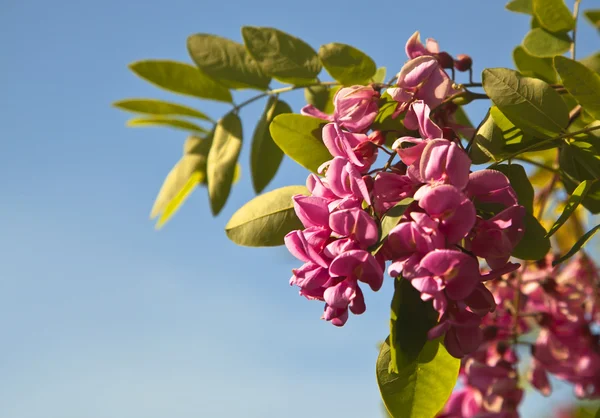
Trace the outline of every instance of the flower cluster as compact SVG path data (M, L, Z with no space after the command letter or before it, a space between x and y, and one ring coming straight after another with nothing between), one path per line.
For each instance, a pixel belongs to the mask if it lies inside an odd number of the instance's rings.
M533 386L548 396L551 391L548 373L573 384L576 396L580 398L600 398L600 336L592 333L592 325L600 323L597 288L600 283L600 278L596 267L587 256L581 254L563 268L551 266L552 256L523 272L522 292L527 296L526 311L537 317L540 331L532 350L532 368L528 376Z
M520 345L531 347L531 365L526 375L532 386L548 397L551 392L549 374L573 384L575 393L581 399L600 399L600 336L592 334L592 328L600 323L598 296L595 292L600 282L597 268L586 255L580 254L565 266L552 267L552 256L527 266L502 278L488 282L487 287L494 296L497 307L493 314L486 317L483 322L484 341L475 352L463 359L461 370L462 387L453 393L444 410L437 418L518 417L517 407L522 397L522 391L517 384L517 369L518 357L515 349ZM540 329L534 344L519 340L535 327Z
M349 310L360 315L365 309L364 297L358 283L366 283L375 291L381 287L385 262L390 260L389 275L409 280L425 301L430 301L439 314L439 324L430 331L430 339L445 335L445 344L452 356L461 357L476 350L482 339L480 328L481 318L495 308L494 298L482 282L516 269L519 265L508 262L511 253L523 234L524 208L518 205L516 195L505 175L495 170L470 171L471 162L456 135L447 135L449 126L436 124L431 118L432 109L441 107L446 99L458 92L444 69L437 44L430 40L425 48L415 34L407 43L406 51L410 59L400 71L396 84L385 91L397 104L394 117L402 115L404 127L418 135L400 137L395 141L389 162L381 169L371 170L381 146L381 135L377 131L367 134L378 113L379 93L371 86L356 86L340 89L334 98L335 110L333 115L325 115L309 104L301 112L331 121L322 130L323 142L334 158L320 168L324 177L311 174L306 182L312 196L294 196L295 211L306 229L288 234L286 244L291 253L306 264L293 271L291 283L300 287L300 295L326 302L323 318L339 326L346 322ZM381 223L390 209L406 198L415 199L386 238L380 237ZM494 204L501 209L491 216L478 214L475 203ZM480 272L478 256L485 259L492 270L484 275ZM390 167L390 163L397 154L402 161Z

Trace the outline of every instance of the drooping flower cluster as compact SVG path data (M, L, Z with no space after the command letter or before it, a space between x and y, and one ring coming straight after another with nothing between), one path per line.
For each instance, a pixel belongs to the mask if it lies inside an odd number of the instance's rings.
M600 306L597 290L600 280L596 266L587 256L581 254L563 268L551 266L552 256L523 272L522 292L527 296L526 311L536 315L540 331L532 350L533 361L529 378L534 387L546 395L551 392L548 373L573 384L576 397L595 399L600 398L600 335L592 334L592 324L600 324L599 312Z
M366 283L375 291L381 287L385 261L391 261L390 276L410 280L425 301L431 300L439 315L439 324L429 332L432 339L445 334L445 344L451 354L459 358L477 349L482 338L479 327L483 316L494 309L494 299L482 282L516 269L519 265L508 262L511 253L523 234L522 220L524 213L506 176L499 171L487 170L470 173L471 162L456 134L447 135L449 126L436 124L431 118L431 110L441 106L447 98L458 92L446 72L436 44L430 40L426 49L415 34L407 43L407 54L411 59L400 71L396 84L385 91L397 104L393 117L404 115L403 126L419 135L399 137L392 146L392 157L397 154L402 161L392 166L388 163L381 169L371 170L381 146L381 134L376 131L368 134L377 115L379 94L372 86L356 86L340 89L334 98L335 112L329 116L309 104L301 112L330 121L322 130L323 142L334 158L321 167L322 177L311 173L306 183L312 196L294 196L295 211L306 229L292 232L285 238L288 249L305 264L294 272L290 283L299 286L301 296L326 302L323 318L339 326L346 322L349 311L359 315L365 311L365 301L358 282ZM381 224L388 210L406 198L415 199L386 238L380 236ZM493 203L503 208L492 217L477 214L474 203ZM481 275L478 257L485 259L493 270Z
M518 418L517 408L522 396L522 391L517 384L517 357L516 349L520 344L524 347L531 343L518 340L535 328L540 330L529 354L532 358L527 377L532 386L548 397L552 391L548 374L573 384L575 393L581 399L600 399L600 335L593 335L593 328L600 324L598 313L599 305L597 290L600 280L597 268L586 255L580 254L565 266L552 267L552 256L524 267L502 278L487 282L487 286L494 296L497 306L494 314L486 317L483 322L484 341L476 351L464 359L460 374L462 387L455 391L438 418L476 418L481 417Z

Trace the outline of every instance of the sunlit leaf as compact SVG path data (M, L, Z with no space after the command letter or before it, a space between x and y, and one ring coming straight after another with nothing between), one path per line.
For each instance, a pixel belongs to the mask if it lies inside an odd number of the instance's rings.
M204 134L208 132L208 130L200 126L186 120L168 117L154 116L155 117L134 118L127 121L127 126L132 127L154 127L158 126L163 127L169 127L195 133L199 133Z
M241 121L238 115L234 113L228 113L224 118L219 121L214 132L213 141L207 160L208 191L213 215L217 215L222 209L228 199L234 178L236 165L242 145L242 128Z
M533 14L533 9L532 0L512 0L505 6L509 10L515 12L527 14Z
M384 83L386 80L386 71L387 73L386 67L378 67L376 71L371 80L375 83Z
M573 192L569 198L562 213L549 230L546 236L549 237L553 235L569 218L574 212L579 205L585 197L591 187L592 181L583 180L580 184Z
M557 265L565 261L577 253L595 234L600 228L600 223L590 230L579 239L571 249L571 250L561 257L553 262L553 266Z
M321 136L322 127L328 122L314 117L292 114L282 114L275 117L270 126L270 132L274 141L285 154L302 166L315 173L320 165L333 158L323 143Z
M563 54L570 49L571 39L568 34L563 32L557 33L553 33L541 28L534 28L524 37L522 45L526 52L537 57L552 57Z
M305 42L293 36L274 28L244 26L242 31L245 47L253 58L257 61L261 69L264 73L277 79L282 82L300 85L314 82L321 69L321 64L316 52Z
M192 108L185 106L160 100L156 99L124 99L116 102L112 105L120 109L136 113L168 116L175 115L192 117L208 121L212 121L212 119L204 113Z
M382 345L377 361L376 371L378 383L382 398L389 413L393 418L434 418L444 405L448 399L456 382L460 365L460 360L452 357L438 341L427 341L416 360L400 365L398 373L389 373L389 365L391 358L389 341Z
M583 64L565 57L555 57L554 64L560 76L564 86L583 108L587 112L595 118L600 120L600 75L591 70Z
M228 87L236 89L243 88L252 88L263 90L268 88L270 78L261 71L259 65L250 55L244 46L232 40L211 34L196 34L188 37L187 46L191 57L199 68L214 79Z
M264 111L255 129L252 141L251 156L251 171L254 190L259 194L265 188L275 175L283 158L283 152L273 141L269 128L272 121L277 115L292 112L292 110L288 104L276 97L271 97L267 103Z
M571 12L566 5L564 0L533 0L532 2L534 15L538 20L541 26L551 32L566 32L572 30L575 26L575 20L573 17Z
M212 141L212 137L204 138L189 136L185 143L183 156L172 169L165 179L157 196L150 215L151 219L159 217L156 227L160 228L173 216L196 186L206 182L206 163L207 157Z
M520 129L535 136L546 138L551 138L559 134L567 127L569 119L568 109L558 93L546 83L541 80L522 76L515 71L501 68L483 70L483 87L490 98L503 114Z
M184 63L166 60L145 60L132 63L129 67L135 74L149 82L168 91L201 98L227 102L232 102L232 97L228 89L214 80L194 66Z
M287 186L256 197L239 209L231 218L225 228L227 236L234 242L239 245L257 247L282 245L286 234L293 230L304 228L295 214L292 197L297 194L310 195L305 186Z
M600 30L600 9L588 9L583 12L583 13L586 18L596 29Z
M330 43L319 47L318 55L328 73L336 80L345 85L361 84L367 81L373 77L377 70L375 62L367 55L361 51L349 45L338 43Z
M513 52L513 59L517 68L522 75L539 78L549 83L556 83L558 78L556 71L553 66L553 62L551 58L541 58L530 55L522 46L517 46Z

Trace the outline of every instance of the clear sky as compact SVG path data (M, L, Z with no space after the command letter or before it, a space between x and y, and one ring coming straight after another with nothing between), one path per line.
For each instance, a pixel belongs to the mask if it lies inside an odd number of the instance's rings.
M147 216L163 178L180 156L185 133L163 129L128 129L123 125L128 116L110 106L111 102L128 97L163 98L190 104L218 118L228 106L169 95L136 78L127 68L127 63L144 58L164 58L188 61L185 43L187 35L201 31L240 40L241 25L274 26L300 37L315 47L328 42L344 42L362 49L392 73L405 61L404 42L417 29L426 37L435 37L451 54L470 53L477 71L487 67L512 66L511 51L528 30L528 18L503 11L504 0L380 1L376 2L307 0L302 2L259 0L246 2L194 0L147 1L0 0L1 71L0 86L0 187L0 215L4 224L0 240L0 418L190 418L194 417L297 418L334 416L354 418L379 417L379 397L374 372L378 341L386 338L391 290L389 281L377 295L366 290L367 312L338 329L319 319L323 304L304 300L288 284L291 269L299 264L283 249L251 249L238 247L228 241L222 229L233 212L253 195L248 176L248 147L240 157L245 171L220 217L211 218L205 189L198 189L174 219L157 233ZM286 160L270 188L303 183L307 172ZM590 53L598 38L584 22L578 39L580 56ZM247 144L263 103L245 109L242 113ZM287 98L297 112L302 104L301 93ZM471 115L481 118L485 105L470 106ZM583 0L583 7L600 6L600 1Z

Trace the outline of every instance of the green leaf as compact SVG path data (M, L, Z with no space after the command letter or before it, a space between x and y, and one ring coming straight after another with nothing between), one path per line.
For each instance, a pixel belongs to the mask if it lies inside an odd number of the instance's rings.
M303 186L289 186L277 189L256 197L248 202L233 215L225 227L226 235L238 245L255 247L276 246L284 244L284 236L291 231L303 228L302 224L295 214L292 197L299 194L309 195L309 191Z
M260 193L269 183L275 175L283 158L283 151L274 143L269 130L269 126L276 115L293 112L287 103L273 96L269 98L261 118L257 124L253 136L251 152L251 170L253 186L256 193Z
M298 85L314 82L321 69L321 64L315 51L303 41L277 29L265 27L254 27L246 26L241 29L246 48L250 54L258 63L264 73L282 82Z
M541 26L551 32L566 32L574 29L575 25L575 20L570 11L563 0L533 0L532 2L534 15L538 20Z
M539 222L530 212L526 212L524 219L524 226L525 232L523 237L512 253L514 257L525 260L538 260L544 258L550 249L550 243L549 238L546 237L547 232Z
M596 411L595 418L600 418L600 408Z
M242 128L241 121L238 115L233 113L228 113L224 118L219 121L216 127L211 148L208 155L207 164L208 189L212 213L216 216L223 208L229 196L234 177L236 165L242 145Z
M243 45L229 39L209 34L196 34L188 37L187 45L190 56L201 70L227 87L236 89L253 88L260 90L267 90L271 78L262 73L258 64L250 55Z
M212 121L212 118L201 112L189 107L156 99L125 99L114 103L113 106L123 110L138 113L154 115L162 115L167 116L176 115L192 117L208 121Z
M149 82L168 91L201 98L227 102L232 102L232 96L228 89L214 80L194 66L184 63L166 60L144 60L130 64L130 68L135 74Z
M586 57L579 60L584 65L597 73L600 73L600 52L596 52L596 53L590 55Z
M457 107L454 114L454 118L455 122L461 125L468 127L473 128L473 125L465 111L463 106L457 106ZM458 134L465 139L469 140L472 138L464 136L464 134L460 133Z
M517 195L519 204L525 207L528 212L533 213L534 190L529 180L525 169L520 164L501 164L492 168L503 173L507 176L511 184Z
M394 280L395 290L391 306L390 333L389 341L390 347L390 357L389 372L398 373L403 365L415 361L427 341L427 332L437 324L438 315L431 302L426 302L421 299L419 291L415 289L409 281L400 277Z
M600 30L600 9L588 9L590 10L585 10L583 13L586 18L596 29Z
M502 148L504 144L504 139L501 131L494 121L489 110L488 113L483 121L477 129L472 147L470 149L469 156L474 164L482 164L487 162L491 159L497 161L502 153Z
M156 228L159 229L173 216L196 186L206 181L206 163L207 157L212 141L212 137L204 138L189 136L185 143L183 156L167 175L156 198L150 214L151 219L159 217Z
M600 228L600 224L597 225L581 237L568 252L557 260L553 261L553 267L563 262L571 257L577 253L595 234Z
M345 85L363 84L375 75L377 68L375 62L367 55L361 51L349 45L338 43L330 43L319 47L318 55L323 65L329 74L336 80Z
M557 82L558 77L551 58L541 58L528 54L523 47L517 46L513 52L513 59L517 68L522 75L539 78L548 83L553 84Z
M555 57L554 64L563 82L564 87L577 101L583 108L587 112L595 118L600 120L600 75L588 68L583 64L565 57Z
M540 136L544 138L552 138L559 134L567 127L569 119L568 109L558 93L546 83L540 80L521 76L516 71L500 68L483 70L483 87L490 98L503 114L516 126L525 132L535 136Z
M404 126L402 121L403 119L403 114L393 119L393 115L399 103L393 99L386 91L381 97L378 102L379 111L371 127L373 130L388 131L395 131L393 141L407 133L408 135L408 131Z
M394 418L434 418L443 407L448 399L456 382L461 361L452 357L438 341L428 341L423 348L415 361L402 364L399 368L399 373L389 373L389 365L391 357L389 342L384 343L381 347L376 366L377 380L383 401L390 415Z
M285 154L302 166L315 173L320 165L333 158L323 143L321 135L322 127L328 122L314 117L295 114L282 114L275 117L270 125L270 132L274 141Z
M588 182L587 180L583 180L579 185L573 192L569 198L567 202L563 211L559 217L555 222L546 235L547 237L551 237L569 218L585 197L590 189L593 182Z
M204 134L208 132L206 129L186 120L167 117L154 116L156 117L134 118L127 121L127 126L132 127L152 127L156 126L169 127L191 132L194 133L200 133Z
M566 52L570 49L571 39L568 34L563 32L557 33L553 33L541 28L534 28L524 37L522 45L526 52L533 56L546 58L564 54Z
M563 146L560 151L559 158L559 165L561 169L561 180L568 194L573 194L579 183L585 180L593 180L597 178L593 175L594 167L594 161L598 161L591 144L582 140ZM591 184L590 188L581 203L588 210L593 213L600 213L600 182L596 181ZM591 173L587 167L593 168Z
M313 105L318 109L326 113L331 114L334 112L334 108L333 99L340 87L330 88L329 86L321 85L317 85L304 88L304 94L306 102Z
M533 14L533 9L532 0L512 0L506 5L506 9L514 12L528 14Z
M385 83L386 79L386 71L387 73L386 67L378 67L376 71L371 80L375 83Z

